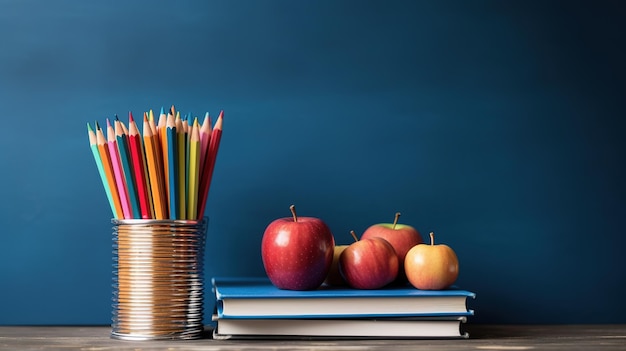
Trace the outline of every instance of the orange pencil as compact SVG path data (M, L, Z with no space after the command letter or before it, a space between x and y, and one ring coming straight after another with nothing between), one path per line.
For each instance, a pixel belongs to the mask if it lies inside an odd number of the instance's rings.
M154 136L152 128L144 113L143 136L144 146L150 186L152 195L152 199L154 211L154 217L157 219L167 219L167 208L163 186L163 174L159 171L158 160L160 157L159 150L157 144L157 140Z

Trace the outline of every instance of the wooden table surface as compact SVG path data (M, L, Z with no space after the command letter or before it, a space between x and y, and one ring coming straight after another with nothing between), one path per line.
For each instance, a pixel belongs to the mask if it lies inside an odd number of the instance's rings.
M583 350L626 350L626 325L506 325L500 326L467 324L466 329L470 334L470 339L440 340L291 340L212 340L208 331L205 338L195 340L157 341L124 341L110 338L111 327L104 326L0 326L0 350L91 350L95 351L118 350L165 350L169 351L184 350L344 350L387 350L391 351L408 350Z

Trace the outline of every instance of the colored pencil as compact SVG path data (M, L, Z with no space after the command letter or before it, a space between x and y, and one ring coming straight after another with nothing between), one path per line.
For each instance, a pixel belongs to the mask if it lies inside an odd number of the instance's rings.
M121 162L117 145L117 141L113 127L107 118L107 143L116 181L116 185L120 196L120 200L124 214L123 218L128 219L133 218L132 208L130 204L127 184L123 172Z
M178 178L178 169L177 157L178 153L177 148L178 147L176 126L173 114L168 114L167 121L166 133L168 161L168 180L169 186L168 190L169 208L170 219L179 219L179 202L178 185L179 187Z
M99 153L106 176L109 186L114 204L116 216L114 217L119 219L124 217L118 190L115 182L115 178L108 147L107 142L102 129L96 121L96 141L98 148Z
M197 215L200 220L204 215L205 208L216 159L221 138L222 131L223 117L224 113L221 111L212 130L208 153L205 159L205 163L202 165L200 186L199 187L199 200L198 198L199 209Z
M158 161L160 154L156 142L157 140L154 136L152 129L144 114L143 134L145 154L152 195L155 219L166 219L168 216L167 211L167 207L163 185L163 174L159 171Z
M115 207L115 203L112 196L111 189L107 176L103 167L102 160L99 154L98 147L96 139L96 135L91 126L87 122L88 131L88 135L90 146L101 180L103 186L112 211L112 213L115 218L119 218L118 217L117 209Z
M130 162L132 167L133 179L136 186L136 193L139 205L140 214L140 218L145 219L153 218L150 199L150 189L146 177L144 155L141 136L131 113L129 113L128 138L128 148L130 156Z
M128 144L128 138L125 125L116 117L114 123L115 135L117 142L119 156L127 188L129 199L133 214L133 218L141 218L141 214L137 192L137 185L133 173L131 159Z
M183 118L173 104L167 114L162 107L157 122L152 110L143 113L143 124L141 129L130 111L127 125L116 116L114 121L107 119L105 131L96 121L94 128L87 122L88 136L91 149L114 219L199 220L203 219L221 137L224 112L221 110L214 126L207 112L202 123L189 112Z
M162 143L165 142L161 139L159 127L155 124L155 120L151 109L150 111L150 125L152 129L154 146L154 150L156 161L159 185L159 189L161 197L161 201L163 209L163 214L164 218L169 218L168 203L167 199L166 180L166 174L164 170L164 162L166 157L163 153Z
M190 120L190 114L188 113L182 121L183 129L184 127L185 147L185 154L184 152L185 160L185 173L186 177L184 187L185 185L184 191L186 195L185 200L186 204L185 205L184 218L188 219L188 215L190 211L189 207L189 203L191 195L189 186L190 168L190 147L192 131L192 126Z
M157 126L157 134L159 141L159 145L161 149L162 161L163 173L164 177L165 193L169 200L169 192L170 194L169 185L169 163L168 156L167 131L167 117L162 106L161 109ZM167 209L168 215L170 211L169 207L170 205L169 201L167 201Z
M189 141L188 166L188 194L187 219L192 220L197 219L197 213L199 181L200 151L200 142L199 125L197 119L196 119L193 124L191 129Z
M139 143L141 146L141 155L143 159L143 171L144 181L147 187L148 201L148 207L150 214L150 219L155 218L155 213L153 199L152 190L150 185L150 181L147 162L146 159L145 148L145 144L144 144L142 135L138 132L139 139ZM143 123L147 123L147 113L144 112L143 117ZM137 127L138 131L140 129ZM148 125L150 128L149 122Z
M208 111L205 115L204 120L200 129L200 139L201 143L200 148L201 152L200 159L200 165L204 164L206 156L208 152L208 148L210 140L211 132L212 128L209 114Z
M186 172L187 168L186 161L186 153L187 149L186 144L186 137L184 125L186 124L181 120L180 113L177 113L175 119L176 129L177 151L178 183L179 208L178 217L180 219L186 219L186 183L187 179Z

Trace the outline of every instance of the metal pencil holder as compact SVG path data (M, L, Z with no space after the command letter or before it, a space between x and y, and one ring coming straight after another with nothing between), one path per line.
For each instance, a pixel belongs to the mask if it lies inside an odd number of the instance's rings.
M204 251L208 221L205 217L202 221L189 220L113 219L113 285L112 338L128 340L192 339L201 337L204 328L203 321L203 273Z

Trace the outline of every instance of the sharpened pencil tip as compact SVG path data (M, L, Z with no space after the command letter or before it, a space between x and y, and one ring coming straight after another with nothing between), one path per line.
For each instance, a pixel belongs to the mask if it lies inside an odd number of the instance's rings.
M106 118L107 128L112 126L111 125L109 118Z
M129 111L129 123L135 122L134 121L133 116L131 111Z
M91 131L89 132L93 131L93 130L90 125L88 121L87 124L88 131Z
M119 121L118 115L116 113L115 115L115 120L118 121Z
M163 115L164 113L164 107L162 106L160 111L160 115Z
M101 129L99 124L98 121L95 121L95 126L96 130L100 130Z

